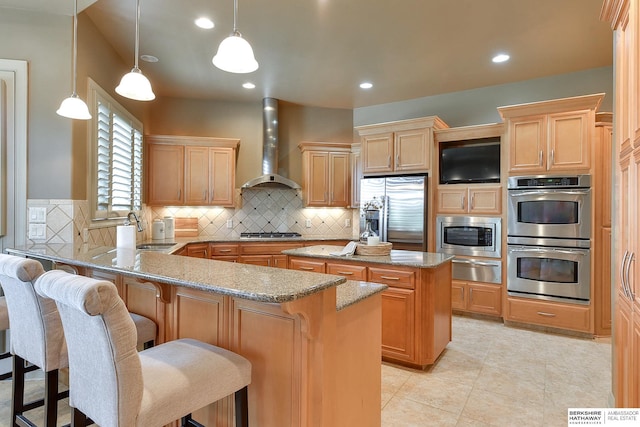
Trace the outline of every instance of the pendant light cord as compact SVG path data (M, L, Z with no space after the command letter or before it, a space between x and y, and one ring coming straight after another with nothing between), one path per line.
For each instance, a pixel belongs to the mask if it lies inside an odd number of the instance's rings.
M234 0L234 20L233 29L233 33L236 33L237 31L237 13L238 7L237 0Z
M135 38L135 51L134 68L138 70L139 43L139 29L140 7L140 0L136 0L136 15Z
M77 0L74 0L74 18L73 41L73 85L72 96L77 96L76 88L77 72L77 28L78 24L77 13Z

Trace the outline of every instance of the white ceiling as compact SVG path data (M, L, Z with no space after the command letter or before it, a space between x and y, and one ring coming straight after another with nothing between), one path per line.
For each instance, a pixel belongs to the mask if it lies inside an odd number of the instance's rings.
M49 13L60 14L72 16L74 11L74 0L0 0L0 6L14 8L18 9L33 10ZM78 11L80 12L90 5L96 2L98 0L78 0Z
M150 78L156 95L206 99L252 101L268 96L299 104L339 108L351 108L385 103L578 71L612 65L612 33L607 23L598 21L602 0L239 0L238 28L253 47L260 69L245 75L226 73L214 67L211 60L221 40L231 32L233 21L233 0L141 0L140 53L159 57L158 63L141 62L140 69ZM98 0L84 11L127 63L133 64L135 0ZM0 0L0 6L11 4L49 10L72 10L73 0ZM217 25L213 30L201 30L192 24L199 15L209 15ZM495 65L490 58L503 50L511 55L511 62ZM375 86L366 92L357 86L363 80L371 81ZM258 86L250 91L240 88L246 80ZM80 0L80 4L93 3Z

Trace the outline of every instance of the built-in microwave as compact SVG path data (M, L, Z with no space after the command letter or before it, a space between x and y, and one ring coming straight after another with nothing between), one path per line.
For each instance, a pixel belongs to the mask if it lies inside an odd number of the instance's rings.
M477 256L497 258L501 258L501 218L495 217L441 216L437 216L436 221L436 251L456 255Z

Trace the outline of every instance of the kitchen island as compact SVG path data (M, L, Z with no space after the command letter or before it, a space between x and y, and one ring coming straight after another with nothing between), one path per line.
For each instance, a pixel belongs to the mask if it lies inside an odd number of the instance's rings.
M381 292L386 286L362 281L346 281L344 277L177 256L159 252L134 250L122 251L110 246L81 250L69 244L36 246L8 249L8 253L52 262L57 266L84 275L113 281L130 311L152 318L158 325L158 343L188 336L240 353L252 362L252 381L249 387L250 425L270 427L380 425L381 373ZM226 398L195 413L193 418L209 426L233 426L233 397Z
M341 275L354 280L363 280L385 284L389 286L382 294L382 355L384 360L420 369L424 368L434 363L451 340L451 262L453 256L445 254L398 250L392 250L390 254L385 256L364 256L360 255L336 256L341 250L342 246L318 245L282 251L288 256L288 269Z

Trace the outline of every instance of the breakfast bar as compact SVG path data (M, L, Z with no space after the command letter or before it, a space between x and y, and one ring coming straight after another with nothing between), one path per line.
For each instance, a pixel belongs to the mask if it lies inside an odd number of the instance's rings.
M306 272L179 256L153 251L132 250L128 253L110 246L81 250L72 245L60 244L7 249L10 254L52 262L55 266L79 274L114 281L129 310L153 319L158 326L157 343L190 336L241 354L252 362L252 379L249 389L249 425L266 426L380 426L381 374L381 293L387 286L358 280L348 281L342 276ZM233 399L226 398L195 413L193 418L206 425L233 426Z

